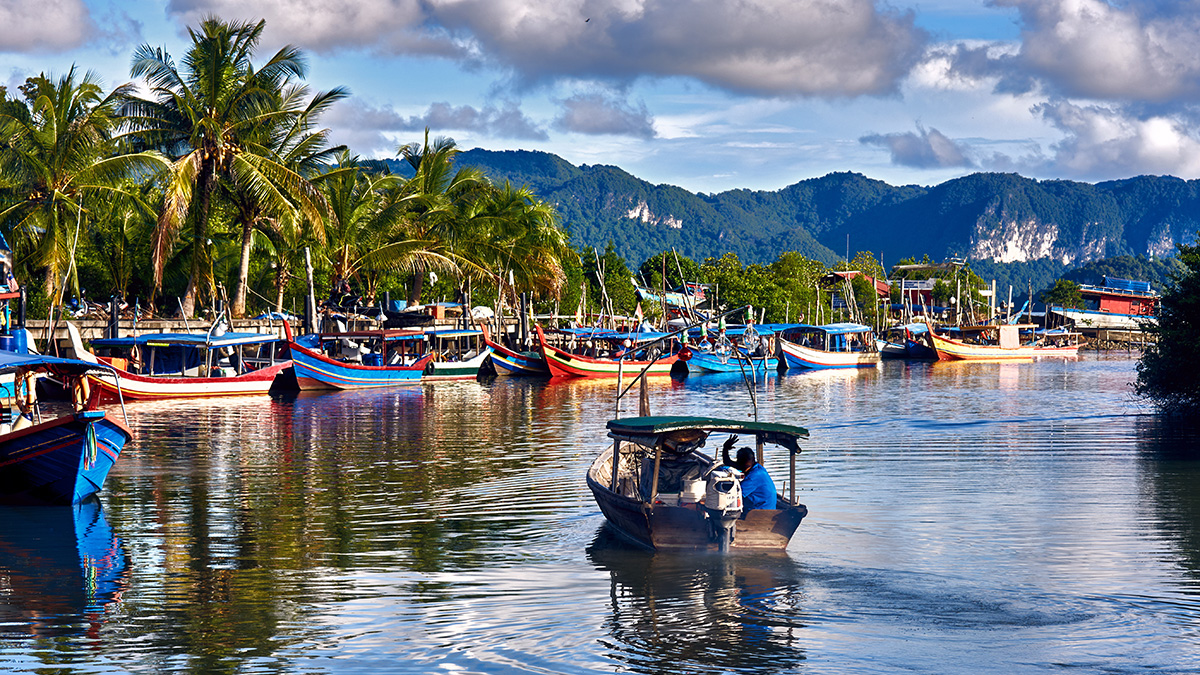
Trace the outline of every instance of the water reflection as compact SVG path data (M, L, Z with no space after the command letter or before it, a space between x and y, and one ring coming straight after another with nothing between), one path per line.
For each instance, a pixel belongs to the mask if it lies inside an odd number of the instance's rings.
M0 507L0 587L0 635L10 637L17 632L43 637L82 636L97 640L110 605L118 602L127 585L128 576L125 553L121 542L109 525L98 501L92 500L75 506L59 507Z
M1146 416L1138 420L1136 431L1143 465L1154 508L1154 519L1159 530L1177 546L1181 562L1195 582L1195 591L1200 594L1200 488L1200 420Z
M611 640L603 640L611 658L632 673L772 673L792 670L807 657L798 640L803 602L801 570L786 554L741 553L732 555L702 554L685 556L650 553L627 545L606 524L587 548L588 560L611 576L611 614L603 624Z

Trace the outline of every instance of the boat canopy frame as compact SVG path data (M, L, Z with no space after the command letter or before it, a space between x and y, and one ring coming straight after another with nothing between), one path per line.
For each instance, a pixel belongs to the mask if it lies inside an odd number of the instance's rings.
M614 439L612 481L610 489L615 492L622 443L627 442L654 450L651 504L657 496L659 473L663 449L668 439L684 440L685 446L672 449L676 454L696 451L712 433L727 433L755 435L757 462L763 464L765 443L769 443L785 447L789 452L789 501L795 505L796 479L796 455L800 453L799 439L808 437L807 429L787 424L693 416L645 416L609 420L607 424L609 436ZM704 432L699 438L687 438L688 431Z

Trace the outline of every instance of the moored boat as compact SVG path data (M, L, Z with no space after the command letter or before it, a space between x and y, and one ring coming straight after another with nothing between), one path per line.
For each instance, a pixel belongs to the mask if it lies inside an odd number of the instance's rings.
M427 363L422 379L426 382L432 382L450 380L472 380L479 377L490 360L491 348L482 339L483 331L472 329L440 328L428 328L424 331L434 357Z
M425 336L423 331L389 329L363 331L310 334L292 337L290 326L284 325L288 335L297 384L302 391L359 389L419 384L434 355L425 351Z
M549 344L541 326L535 326L539 345L552 377L616 378L620 375L631 377L643 371L648 376L670 376L674 365L679 361L679 354L670 354L656 358L650 354L640 353L636 344L637 340L657 341L669 334L663 333L636 334L611 331L600 331L588 334L580 332L573 336L578 340L609 344L607 355L575 353ZM624 349L623 343L628 339L633 356L613 356Z
M527 376L550 376L550 371L544 358L539 351L517 351L492 340L486 328L481 328L484 342L491 350L491 359L498 375Z
M79 503L93 496L100 490L125 445L133 437L127 426L102 410L88 409L86 378L89 372L105 370L114 375L109 367L84 361L4 351L0 353L0 372L15 374L16 402L22 413L9 425L6 420L0 430L0 504L33 505L67 505ZM36 397L35 373L50 373L76 382L76 410L51 419L43 419Z
M1049 311L1073 322L1077 329L1124 330L1142 330L1144 326L1156 324L1160 297L1152 288L1150 282L1105 276L1100 286L1084 284L1080 286L1080 294L1084 302L1084 308L1049 307Z
M1039 358L1046 357L1064 357L1068 358L1077 357L1079 352L1081 334L1062 328L1043 331L1039 334L1038 339L1034 346L1035 357Z
M930 326L929 334L939 359L943 361L966 360L986 361L1007 360L1030 360L1036 355L1034 344L1022 344L1020 340L1020 330L1034 328L1033 324L1000 324L963 327L959 329L964 337L960 340L936 333Z
M808 510L795 499L795 456L801 451L798 442L808 436L806 429L789 425L702 417L643 417L610 420L607 425L613 444L595 459L586 474L587 484L609 523L624 537L645 548L660 550L784 550ZM743 511L739 474L699 451L714 432L754 436L760 465L766 444L784 447L790 454L789 496L777 493L774 508Z
M91 341L91 346L99 355L84 351L82 345L75 346L76 354L86 361L94 358L117 371L88 374L91 382L100 389L106 401L116 400L119 374L121 395L126 400L148 400L224 396L265 395L270 391L278 375L292 366L285 341L272 334L227 332L219 335L211 333L151 333L122 338L104 338Z
M880 362L881 356L870 327L853 323L838 323L819 326L802 326L785 331L779 338L779 348L787 368L813 369L874 367Z
M926 323L911 323L895 326L885 331L883 336L876 340L881 357L885 359L931 360L937 360L936 352L930 345L930 341L927 335L928 329Z

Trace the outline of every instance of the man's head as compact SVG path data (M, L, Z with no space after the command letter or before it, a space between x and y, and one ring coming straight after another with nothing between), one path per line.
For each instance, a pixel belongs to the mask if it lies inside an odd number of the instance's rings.
M749 447L743 447L738 449L736 459L733 467L744 473L748 471L756 462L755 452Z

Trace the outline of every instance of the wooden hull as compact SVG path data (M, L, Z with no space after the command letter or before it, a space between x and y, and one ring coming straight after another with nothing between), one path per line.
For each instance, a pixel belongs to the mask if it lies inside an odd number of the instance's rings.
M92 385L100 388L102 401L113 402L119 399L127 401L229 396L264 395L269 392L277 376L292 366L291 360L232 377L204 377L148 376L130 373L118 367L120 390L119 398L116 378L110 373L92 373L87 376ZM101 357L100 361L112 364L109 359Z
M764 359L760 357L755 357L748 363L745 358L739 359L727 357L722 361L721 357L710 352L694 352L687 362L690 371L700 373L712 372L716 373L749 371L753 369L757 373L764 373ZM778 372L778 358L766 357L765 373L771 373Z
M400 386L420 384L430 357L426 357L409 366L369 366L338 361L291 341L290 346L298 386L302 391L359 389Z
M614 359L599 359L571 354L546 343L544 336L539 326L538 331L539 345L552 377L616 378L620 375L631 378L637 375L648 365L647 361L626 360L622 362ZM678 360L678 355L670 355L659 359L653 363L644 375L648 376L670 376L673 366Z
M545 360L539 353L529 352L517 352L486 339L485 342L492 351L491 358L498 375L525 376L550 376L550 371Z
M101 411L88 411L65 416L0 436L0 503L27 505L70 505L86 500L100 490L124 446L133 437L127 428Z
M992 361L1005 360L1031 360L1035 355L1035 348L1031 345L1009 348L1003 348L996 345L980 345L967 343L931 333L932 340L939 359L943 361L966 360Z
M1034 348L1034 356L1037 358L1054 357L1067 358L1073 358L1078 356L1079 349L1079 345L1070 345L1072 346L1052 347L1045 347L1039 346Z
M875 367L881 361L880 352L829 352L806 347L781 338L779 342L780 349L788 368L815 369Z
M612 461L611 447L596 459L587 475L587 484L606 518L618 533L637 545L654 550L693 551L718 551L719 547L702 508L698 505L674 506L663 504L648 504L613 492L593 476L597 466ZM802 505L790 506L782 496L778 496L779 503L787 506L783 509L750 511L744 519L737 521L732 547L736 550L780 551L785 549L808 510Z
M486 346L480 353L469 359L460 361L443 361L435 360L428 363L425 368L422 380L426 382L431 382L453 380L472 380L477 379L483 366L487 361L491 352Z
M906 344L890 342L881 339L876 341L878 350L882 359L908 359L908 354Z

